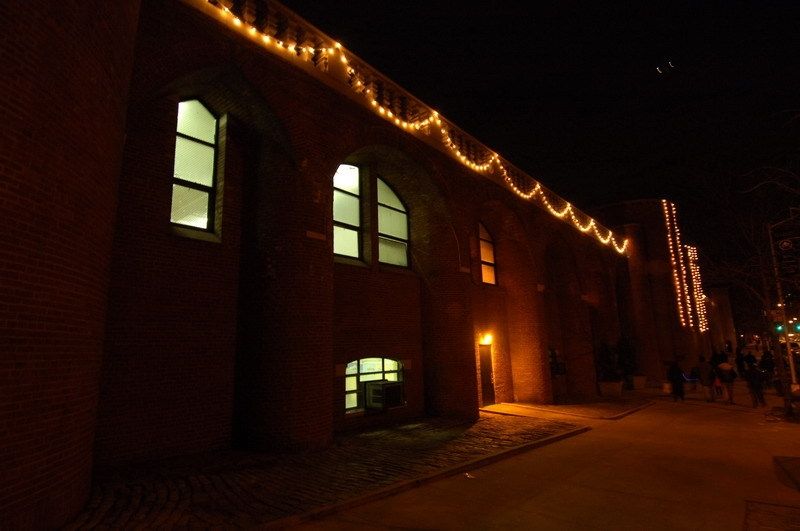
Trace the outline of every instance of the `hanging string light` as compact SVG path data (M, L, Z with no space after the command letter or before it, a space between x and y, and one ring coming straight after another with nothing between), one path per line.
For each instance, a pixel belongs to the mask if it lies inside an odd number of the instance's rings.
M685 327L687 323L683 301L682 287L680 282L678 261L676 257L680 252L674 239L673 232L671 210L671 204L666 200L662 200L662 206L665 222L668 248L670 256L671 267L676 298L677 311L681 325Z
M278 39L244 21L218 0L182 0L187 4L218 18L260 44L266 49L288 60L310 64L334 78L337 74L331 64L337 58L344 69L341 75L347 78L350 89L364 97L368 106L377 114L396 126L410 133L419 133L429 136L434 126L439 130L441 146L450 152L456 160L474 171L482 174L497 171L509 188L520 198L538 202L554 217L570 222L581 233L593 235L597 241L605 245L610 245L620 254L624 254L628 246L628 240L617 241L612 231L605 228L605 235L594 218L586 216L582 221L571 204L558 198L564 204L561 208L557 208L540 183L525 175L533 183L529 191L523 191L510 175L501 157L496 153L484 148L490 155L485 160L475 160L461 150L448 131L448 127L456 129L451 123L447 126L437 111L429 110L426 118L414 121L408 121L378 100L373 89L367 87L367 73L359 70L358 62L352 60L353 55L346 51L340 43L334 41L330 45L316 44L311 46Z
M705 301L706 298L702 289L702 282L698 260L698 252L696 247L688 245L686 247L689 264L689 268L692 281L694 304L698 321L698 329L702 332L708 331L708 322Z

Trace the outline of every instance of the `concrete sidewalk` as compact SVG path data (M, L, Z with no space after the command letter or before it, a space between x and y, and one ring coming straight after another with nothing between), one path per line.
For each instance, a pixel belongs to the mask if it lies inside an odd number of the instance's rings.
M636 393L653 400L653 405L618 420L585 418L592 429L582 435L513 456L472 471L470 476L457 475L300 525L301 529L354 531L361 530L427 529L448 530L478 529L597 530L622 529L660 531L712 529L781 530L800 529L800 426L781 417L782 399L768 390L769 407L752 408L744 382L736 383L735 404L705 402L698 393L690 392L684 401L675 402L655 388ZM538 411L549 418L575 418L562 413Z
M566 405L498 404L482 409L479 421L469 424L447 419L423 419L390 428L340 436L329 449L302 454L274 455L228 451L180 458L101 472L96 475L92 496L84 511L66 529L174 528L179 527L222 528L284 527L358 506L447 477L472 472L481 467L584 432L591 428L616 425L619 420L649 405L672 401L657 388L627 393L624 398ZM767 394L771 408L754 410L742 402L750 401L743 383L738 385L735 404L705 403L699 393L688 390L684 405L762 415L766 420L783 402L771 392ZM784 472L787 484L800 484L800 461L790 456L777 464ZM773 420L782 421L779 414Z

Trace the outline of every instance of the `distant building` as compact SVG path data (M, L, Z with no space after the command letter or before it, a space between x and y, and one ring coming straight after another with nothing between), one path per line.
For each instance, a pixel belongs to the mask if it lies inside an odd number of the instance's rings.
M613 231L576 209L279 4L260 1L31 2L0 8L7 31L1 56L0 202L6 226L0 253L0 300L3 479L0 520L12 529L60 527L88 499L92 468L237 446L267 450L306 449L328 445L335 433L429 414L476 419L480 406L495 402L550 402L597 394L601 353L625 340L632 341L640 370L654 383L664 377L659 363L704 341L688 261L676 271L675 260L689 255L656 201L636 210L607 211Z

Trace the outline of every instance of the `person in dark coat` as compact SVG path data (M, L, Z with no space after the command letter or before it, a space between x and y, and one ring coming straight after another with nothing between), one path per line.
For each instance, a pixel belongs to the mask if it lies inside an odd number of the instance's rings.
M670 365L668 369L667 376L668 381L671 383L673 400L676 401L679 399L683 402L684 398L684 374L677 360L675 360Z
M745 368L744 354L740 345L736 350L735 358L736 368L739 374L744 374Z
M726 361L724 361L717 366L717 374L725 389L727 396L728 403L733 403L733 388L735 379L737 375L736 371L733 365Z
M766 404L763 393L763 372L757 367L755 363L750 363L745 371L744 376L747 382L748 390L752 400L753 407L766 406Z
M775 365L775 361L771 350L766 350L762 355L759 363L759 367L762 371L764 375L764 384L767 388L771 388L774 377Z
M706 359L704 356L699 356L698 373L698 377L707 402L713 402L715 399L715 393L713 386L716 375L712 366Z

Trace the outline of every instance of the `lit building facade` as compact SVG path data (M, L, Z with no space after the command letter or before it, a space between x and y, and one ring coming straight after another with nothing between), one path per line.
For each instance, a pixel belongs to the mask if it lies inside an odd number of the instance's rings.
M663 377L660 364L693 337L681 319L700 323L699 285L691 257L681 267L666 250L688 257L674 227L650 211L608 213L616 229L604 227L359 60L356 56L276 2L146 1L140 2L28 2L24 7L0 6L0 19L10 24L16 48L2 56L5 124L0 154L2 208L9 222L2 263L4 345L4 488L0 496L0 519L13 527L56 528L78 510L89 494L92 468L237 446L263 450L308 449L328 445L337 430L368 427L427 414L476 419L480 406L497 402L546 402L597 394L597 352L629 336L638 352L640 368L655 382ZM662 231L660 243L642 237L650 230Z

